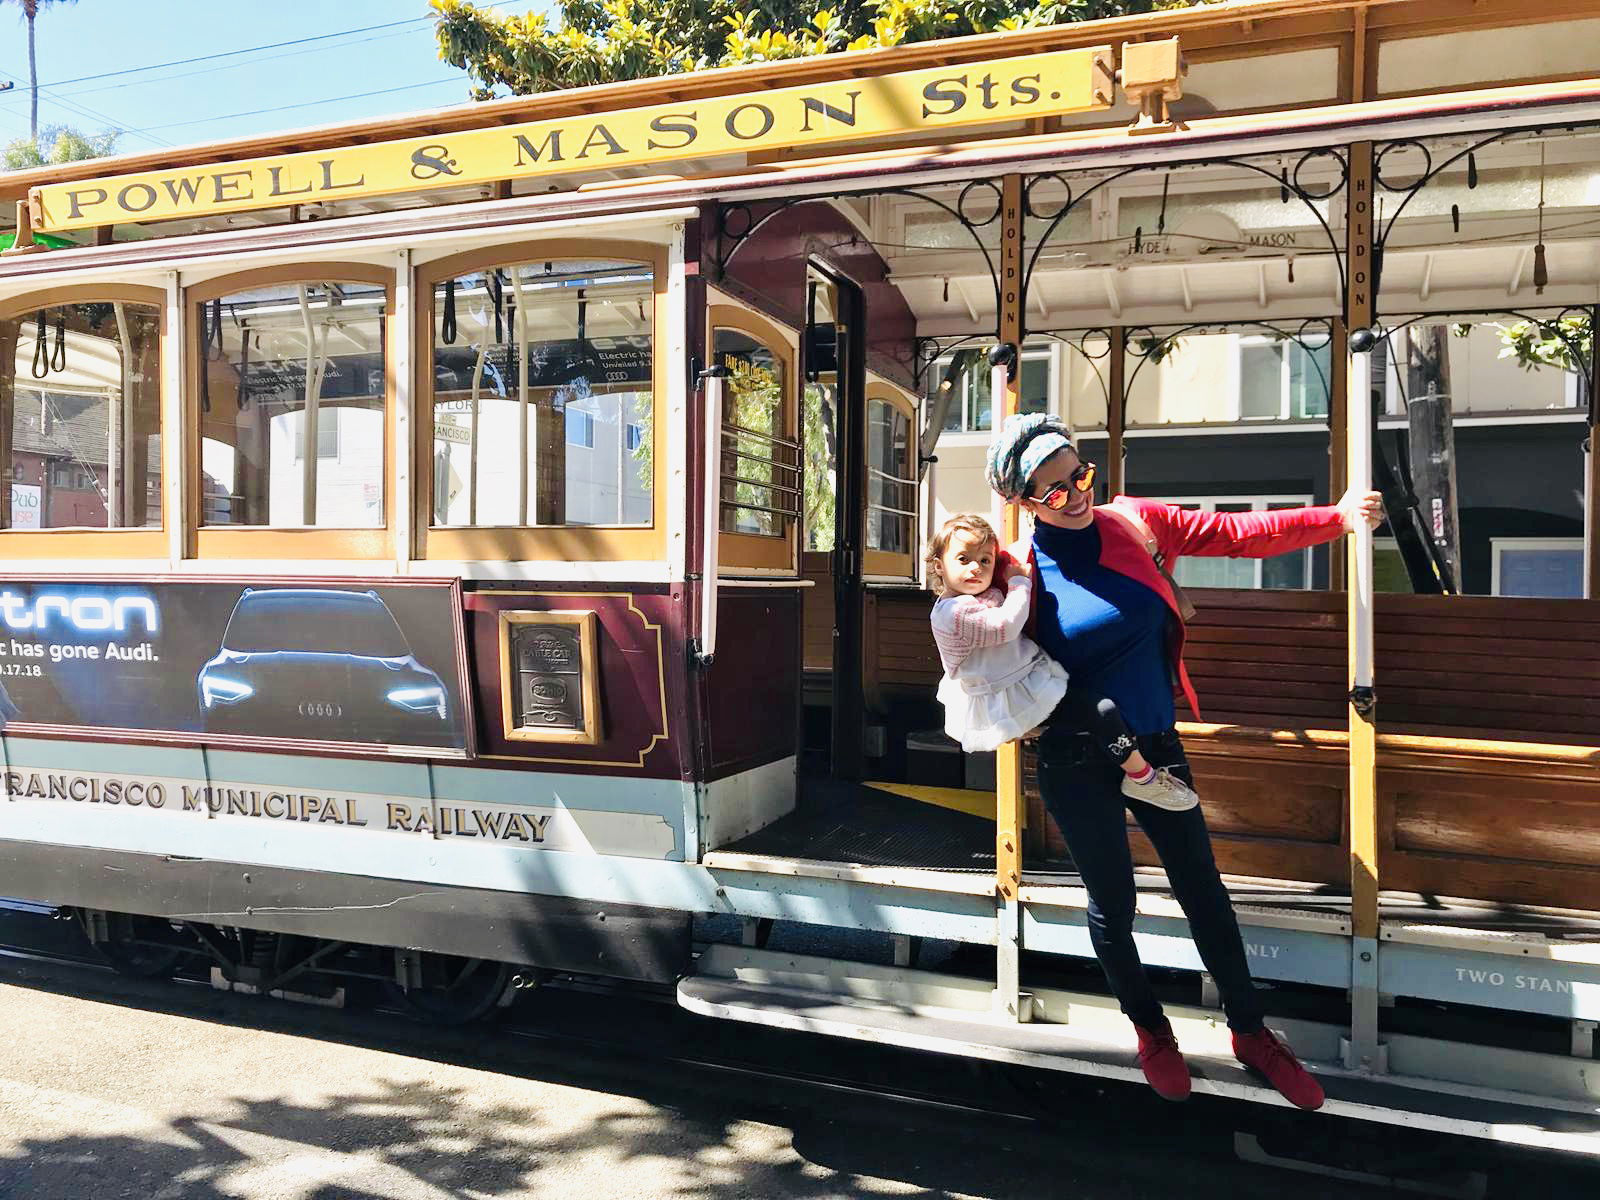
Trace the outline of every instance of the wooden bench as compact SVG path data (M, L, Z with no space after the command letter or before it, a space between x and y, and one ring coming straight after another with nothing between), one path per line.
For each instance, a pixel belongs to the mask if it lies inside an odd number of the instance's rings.
M1381 595L1375 619L1379 742L1380 881L1387 888L1510 903L1600 909L1600 602ZM1338 890L1348 886L1346 597L1340 593L1206 590L1193 593L1200 610L1190 629L1186 658L1206 720L1181 724L1221 867L1227 873L1312 882ZM932 693L940 671L927 626L927 595L879 594L868 608L868 696L877 705ZM1035 864L1060 856L1065 848L1045 814L1029 771L1027 856ZM1153 848L1135 831L1136 861L1155 864Z

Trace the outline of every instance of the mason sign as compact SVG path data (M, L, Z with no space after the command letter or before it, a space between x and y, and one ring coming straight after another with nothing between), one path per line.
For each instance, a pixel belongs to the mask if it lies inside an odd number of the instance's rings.
M972 127L1110 108L1114 95L1111 48L1093 47L582 115L385 142L46 185L29 192L36 228L59 231L139 221L193 217L353 197L368 197L745 152L756 152Z

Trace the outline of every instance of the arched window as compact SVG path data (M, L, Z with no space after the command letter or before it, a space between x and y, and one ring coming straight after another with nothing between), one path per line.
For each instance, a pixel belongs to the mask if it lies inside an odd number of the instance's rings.
M66 291L0 303L0 528L19 534L52 531L151 531L144 537L155 540L162 525L161 364L163 313L161 294L145 288L107 288ZM101 541L92 552L119 554L113 543ZM72 553L67 540L52 545L50 553ZM11 538L9 553L28 553L19 540Z
M711 307L711 362L728 370L723 391L721 463L720 565L731 570L792 571L795 567L796 529L801 499L800 447L796 435L795 373L796 335L744 309L728 304Z

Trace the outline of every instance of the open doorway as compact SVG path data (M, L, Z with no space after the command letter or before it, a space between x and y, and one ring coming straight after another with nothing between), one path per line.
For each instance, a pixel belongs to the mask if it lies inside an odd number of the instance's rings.
M864 367L861 350L863 320L861 292L851 281L815 263L807 264L806 325L802 342L802 443L804 459L801 570L809 585L804 600L805 733L805 768L812 774L841 779L861 779L864 767L863 633L863 459Z

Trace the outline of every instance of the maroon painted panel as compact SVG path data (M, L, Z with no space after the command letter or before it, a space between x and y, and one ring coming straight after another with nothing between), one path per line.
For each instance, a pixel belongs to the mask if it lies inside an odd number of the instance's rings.
M583 591L525 588L471 592L465 597L469 659L478 702L480 755L492 756L486 765L516 766L510 759L523 760L531 769L599 773L657 778L688 778L694 761L682 627L684 603L681 589L600 591L591 583ZM498 615L503 611L594 611L599 629L600 699L603 741L593 746L509 740L504 735Z
M718 778L793 755L798 748L798 712L801 678L800 635L801 606L798 588L737 590L723 588L719 596L717 650L706 684L710 778Z
M773 214L739 245L732 255L722 286L796 328L804 327L806 307L807 262L814 257L861 286L866 317L868 367L904 387L915 389L915 317L897 288L889 281L887 265L874 247L837 209L823 202L796 205ZM751 207L756 220L771 211L771 205Z

